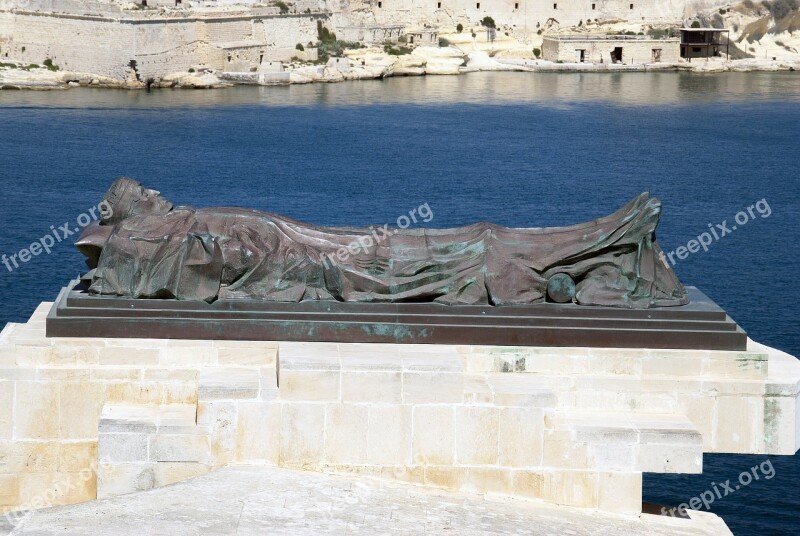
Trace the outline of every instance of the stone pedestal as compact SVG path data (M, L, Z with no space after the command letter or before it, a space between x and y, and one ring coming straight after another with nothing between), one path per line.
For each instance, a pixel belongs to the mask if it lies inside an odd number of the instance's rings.
M550 503L634 515L641 511L642 472L701 473L703 452L794 454L800 447L800 362L790 355L750 342L746 352L719 351L217 341L45 338L43 321L51 304L42 304L26 324L8 324L0 336L0 508L4 511L78 502L153 488L194 477L225 465L256 464L359 475L477 493L535 499Z

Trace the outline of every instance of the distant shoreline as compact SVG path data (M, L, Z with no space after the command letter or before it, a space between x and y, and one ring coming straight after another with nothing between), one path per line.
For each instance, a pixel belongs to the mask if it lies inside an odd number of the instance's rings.
M317 65L302 66L290 70L270 73L237 73L208 70L200 73L180 72L147 82L133 80L121 80L90 73L79 73L68 71L51 71L44 68L36 69L17 69L7 68L0 71L0 90L24 90L33 91L62 90L83 87L109 89L146 90L151 89L216 89L243 85L258 86L274 86L316 83L331 83L354 80L373 80L391 77L457 75L479 72L581 73L662 72L685 72L714 74L732 72L800 72L800 60L765 60L749 59L722 61L717 60L674 63L629 64L556 63L543 60L515 59L511 58L495 59L483 54L473 53L467 56L466 65L440 69L428 69L423 68L378 70L356 65L346 68Z

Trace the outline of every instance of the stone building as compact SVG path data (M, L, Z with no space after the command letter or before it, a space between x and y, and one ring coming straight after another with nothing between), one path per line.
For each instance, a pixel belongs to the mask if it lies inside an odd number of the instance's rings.
M544 59L552 62L573 63L619 63L630 64L637 63L641 64L650 63L672 63L680 61L679 46L679 40L675 38L654 39L645 36L599 35L580 34L582 35L545 35L543 39L542 54Z
M693 58L701 58L720 57L724 51L726 58L729 57L729 47L727 37L729 30L725 29L705 28L680 28L680 56L689 60ZM724 33L726 37L724 43L722 39Z

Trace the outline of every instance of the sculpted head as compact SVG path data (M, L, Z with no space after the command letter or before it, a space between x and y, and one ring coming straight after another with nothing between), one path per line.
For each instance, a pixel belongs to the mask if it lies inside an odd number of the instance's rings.
M121 177L114 181L104 197L104 202L108 209L101 217L102 223L106 225L113 225L131 216L142 214L164 214L170 211L174 205L160 195L158 191L143 187L139 182L129 178Z

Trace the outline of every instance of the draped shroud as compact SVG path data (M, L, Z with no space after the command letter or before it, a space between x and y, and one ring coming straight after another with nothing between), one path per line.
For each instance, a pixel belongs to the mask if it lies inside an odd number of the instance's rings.
M545 302L548 281L554 274L568 274L577 284L573 301L579 304L634 308L674 306L688 303L685 290L666 261L654 237L661 210L660 201L644 192L613 214L593 221L565 227L543 228L510 228L484 222L452 229L418 229L317 227L276 215L248 209L175 207L165 214L137 214L115 224L101 250L90 289L93 294L145 298L169 298L183 300L249 299L273 301L335 300L357 302L427 302L500 306ZM87 234L98 231L87 227Z

